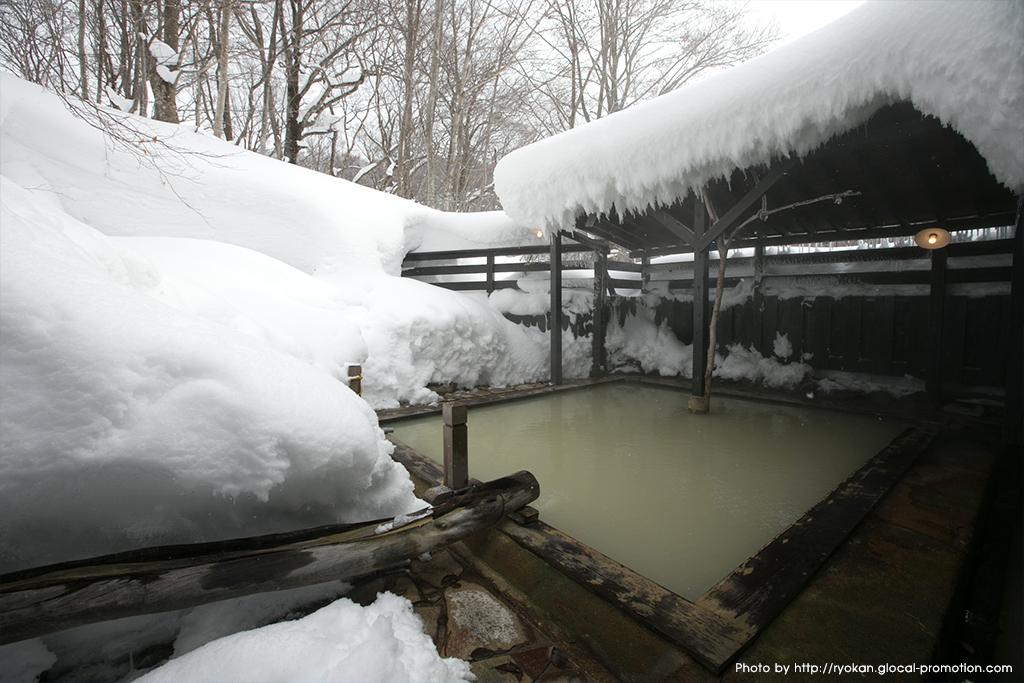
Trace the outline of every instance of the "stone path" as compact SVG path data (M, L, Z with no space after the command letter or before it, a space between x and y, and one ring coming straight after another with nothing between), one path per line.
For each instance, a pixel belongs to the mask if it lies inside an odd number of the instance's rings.
M441 655L469 661L479 683L544 683L567 682L593 683L610 678L603 675L591 676L597 662L576 663L567 651L571 647L561 647L527 618L515 611L473 570L464 566L447 548L433 553L428 561L413 560L408 567L392 570L359 583L345 596L362 605L371 604L379 592L386 591L406 597L423 620Z

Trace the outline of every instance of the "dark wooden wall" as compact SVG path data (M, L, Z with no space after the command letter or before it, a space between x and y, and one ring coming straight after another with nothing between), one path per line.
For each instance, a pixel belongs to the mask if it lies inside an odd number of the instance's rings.
M929 259L929 252L913 247L767 256L729 259L725 284L727 288L760 280L761 289L741 303L721 309L717 350L722 353L736 343L771 357L777 333L786 335L794 348L788 362L803 361L817 369L925 379L929 371L929 349L934 347L932 309L941 310L941 342L938 359L942 390L955 392L960 387L1004 387L1010 354L1012 321L1010 293L1013 240L951 244L938 259ZM683 344L693 342L692 262L657 264L609 263L609 269L640 274L640 280L609 278L610 310L621 318L637 309L641 299L616 294L635 293L640 285L663 296L654 313L658 324L666 320ZM540 247L513 250L439 253L410 255L403 275L424 278L445 274L483 273L474 282L436 283L450 288L490 290L503 286L514 286L514 281L495 282L494 253L513 255L540 253ZM577 337L593 333L593 321L590 315L563 316L561 328ZM427 268L422 263L466 256L488 257L486 266L449 263ZM497 272L547 270L548 263L498 263ZM547 329L546 316L505 316L519 324ZM572 269L590 269L592 262L577 258L567 266ZM941 287L935 287L935 269L939 269ZM712 283L718 262L711 262ZM843 289L843 296L823 295ZM571 251L587 251L574 245Z
M925 296L822 297L781 299L776 296L766 296L759 330L752 300L721 310L718 333L718 351L724 354L730 345L739 344L746 348L754 348L766 357L771 356L777 333L787 335L794 350L789 362L802 360L817 369L902 377L907 374L924 379L927 367L929 299ZM945 301L942 352L943 383L951 385L1003 387L1009 350L1010 295L975 298L964 296L947 296ZM656 308L656 323L666 320L679 339L686 344L692 343L692 302L664 300Z

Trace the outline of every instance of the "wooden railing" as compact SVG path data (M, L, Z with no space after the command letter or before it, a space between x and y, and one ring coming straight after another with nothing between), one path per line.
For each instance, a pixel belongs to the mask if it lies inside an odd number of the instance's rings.
M546 261L530 261L523 258L535 255L549 255L550 249L546 246L423 252L414 252L407 255L402 266L402 276L414 278L452 290L493 292L498 289L514 288L516 284L515 274L550 271L550 263ZM609 273L608 283L609 293L614 294L619 290L641 290L640 277L629 277L629 274L640 274L642 264L608 260L607 265ZM562 271L590 271L593 280L594 259L570 259L563 260ZM563 245L562 254L593 253L593 248L583 245Z

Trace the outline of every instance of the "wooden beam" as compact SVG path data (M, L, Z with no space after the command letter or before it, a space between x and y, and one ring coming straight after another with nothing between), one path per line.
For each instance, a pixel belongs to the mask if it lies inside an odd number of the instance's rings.
M559 386L562 382L562 333L561 260L562 248L561 237L558 231L552 231L550 238L550 300L549 323L550 353L550 383Z
M455 401L442 403L443 431L443 447L444 485L453 490L464 488L469 484L468 463L468 443L467 428L468 410L465 404Z
M597 222L591 230L594 234L603 237L616 244L621 245L630 249L643 249L648 248L652 245L643 240L636 235L625 230L620 226L607 220L603 219Z
M699 236L699 240L695 247L695 251L706 251L720 236L733 227L743 214L794 167L798 162L797 157L791 157L775 162L763 179L759 182L738 201L706 232ZM700 205L703 209L703 201L699 201ZM696 225L693 233L697 235Z
M454 542L499 521L506 514L538 498L539 484L530 472L520 472L508 477L457 492L448 500L417 517L376 520L360 524L334 525L294 532L220 542L150 548L10 573L0 577L0 643L11 643L78 626L125 617L182 609L221 600L367 575Z
M752 339L754 348L763 355L764 350L762 341L763 337L764 300L763 295L764 263L764 240L759 237L755 246L753 261L753 322Z
M486 287L488 294L492 293L494 291L495 277L495 256L493 253L487 255L486 272Z
M658 209L651 212L651 217L667 229L680 238L687 244L691 246L695 245L696 239L693 231L666 211Z
M692 327L693 331L692 376L691 395L702 398L705 394L705 371L707 359L708 327L708 313L707 309L708 289L708 252L706 248L694 252L694 273ZM693 225L695 237L699 240L703 239L707 218L706 209L702 198L698 197L694 205L694 216Z
M606 353L605 340L607 323L605 319L606 293L608 285L607 253L603 251L597 251L594 267L594 299L592 349L592 365L590 377L599 377L606 375Z
M1018 446L1024 445L1024 197L1018 200L1013 251L1013 270L1011 282L1010 325L1008 344L1007 372L1005 386L1005 417L1004 442Z
M926 381L926 391L931 395L937 398L941 397L943 317L945 306L947 252L944 248L931 251L931 264L928 327L928 355Z
M597 253L603 253L607 254L610 250L610 246L606 243L588 236L578 231L572 232L564 231L560 231L561 236L574 241L593 250ZM562 250L565 252L570 245L565 245Z

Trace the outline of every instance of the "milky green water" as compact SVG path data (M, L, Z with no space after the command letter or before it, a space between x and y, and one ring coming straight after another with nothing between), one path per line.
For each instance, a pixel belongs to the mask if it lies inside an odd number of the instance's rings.
M687 392L632 384L614 384L468 409L469 474L485 482L526 468L540 481L541 497L533 505L540 510L542 520L687 599L696 599L776 536L898 435L907 425L896 420L735 399L713 398L711 414L693 415L687 411ZM440 462L442 458L441 417L429 416L390 424L399 440Z

